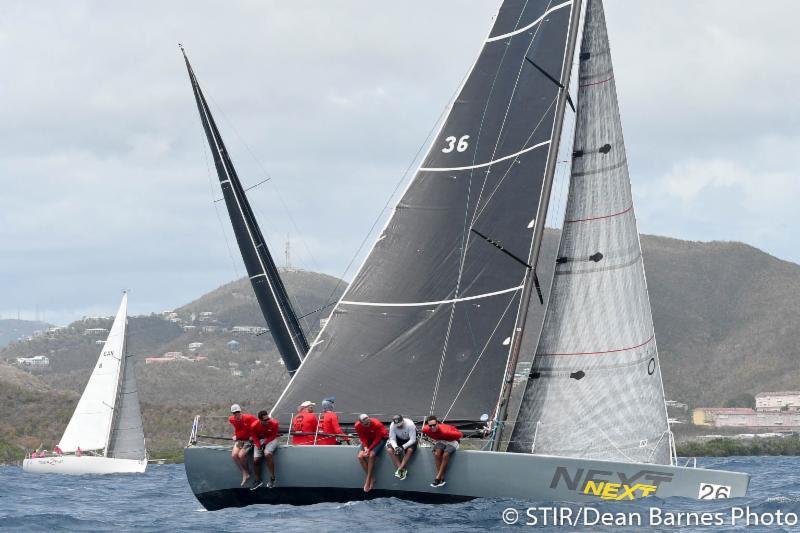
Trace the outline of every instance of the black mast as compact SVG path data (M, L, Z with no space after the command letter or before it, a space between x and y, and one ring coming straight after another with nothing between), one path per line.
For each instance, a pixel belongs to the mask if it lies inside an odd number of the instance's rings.
M230 218L240 251L259 304L288 372L293 374L307 353L309 346L291 304L285 288L253 213L203 94L184 50L181 46L201 119L211 150Z

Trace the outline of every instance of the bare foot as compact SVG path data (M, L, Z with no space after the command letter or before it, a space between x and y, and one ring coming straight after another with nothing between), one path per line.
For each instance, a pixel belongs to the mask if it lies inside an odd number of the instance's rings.
M372 483L368 480L365 484L363 488L363 491L366 493L370 492L370 491L372 488Z
M240 486L243 487L245 486L250 478L250 476L248 475L244 475L241 482Z

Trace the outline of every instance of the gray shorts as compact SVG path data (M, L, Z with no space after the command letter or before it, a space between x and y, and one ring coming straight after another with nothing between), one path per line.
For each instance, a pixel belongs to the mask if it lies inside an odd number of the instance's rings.
M248 452L253 445L251 441L249 440L236 440L234 443L234 448L241 448Z
M263 457L265 453L274 454L277 448L278 444L278 439L276 438L271 441L262 447L260 446L261 442L259 442L259 446L254 446L254 458L259 458Z
M454 443L450 443L442 441L437 441L434 445L433 450L442 450L446 453L450 455L454 454L458 448L458 444L456 440Z

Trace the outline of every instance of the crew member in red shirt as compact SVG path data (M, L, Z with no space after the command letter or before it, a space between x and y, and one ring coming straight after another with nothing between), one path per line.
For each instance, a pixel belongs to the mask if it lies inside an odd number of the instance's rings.
M376 457L384 448L389 435L387 429L378 419L369 417L367 414L361 414L355 428L361 442L361 446L357 456L359 462L366 473L366 477L365 484L363 488L364 492L368 492L373 489L374 481L374 477L373 473Z
M275 469L273 456L278 446L278 441L279 425L277 420L269 417L268 411L261 410L257 415L258 419L251 425L251 437L254 447L254 463L255 483L251 490L255 490L263 485L261 477L261 459L263 456L270 472L270 479L267 484L268 489L274 487L275 481Z
M423 434L434 441L433 451L435 460L436 472L436 476L434 480L431 484L432 487L441 487L446 484L444 476L451 455L454 454L459 447L459 442L463 435L458 429L451 425L440 423L435 415L430 415L426 420L425 426L423 428Z
M232 415L229 418L229 422L234 428L233 442L234 441L231 457L242 473L242 479L241 486L245 486L250 477L247 455L252 446L251 439L251 425L258 419L251 414L242 413L241 408L238 404L234 404L230 407Z
M349 441L349 439L343 432L340 426L338 416L334 410L335 397L328 397L321 402L323 414L320 433L325 435L317 437L316 445L339 445L339 439Z
M317 416L314 412L315 403L309 401L305 401L299 405L298 413L293 420L292 427L292 445L310 445L314 444L317 430L318 421Z

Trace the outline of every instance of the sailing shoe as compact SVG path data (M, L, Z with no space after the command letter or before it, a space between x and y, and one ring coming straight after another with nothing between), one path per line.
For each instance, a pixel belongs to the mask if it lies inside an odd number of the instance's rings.
M398 476L400 480L405 480L407 476L407 469L404 468L404 469L399 470L399 476Z
M253 487L249 490L254 491L263 486L263 482L261 481L258 482L258 483L253 486Z
M395 477L402 479L401 469L397 469L394 474Z
M271 478L267 484L267 488L272 488L274 487L276 482L275 478Z
M443 483L443 481L437 478L435 478L433 482L429 485L432 487L436 488L440 487Z

